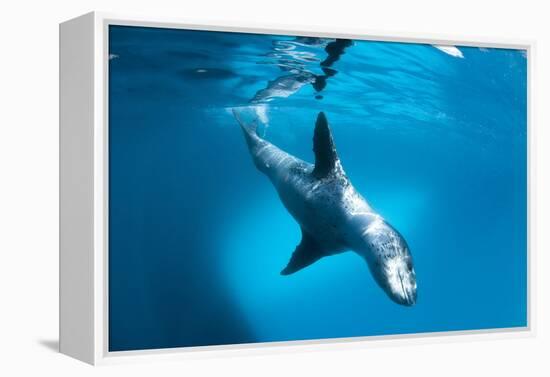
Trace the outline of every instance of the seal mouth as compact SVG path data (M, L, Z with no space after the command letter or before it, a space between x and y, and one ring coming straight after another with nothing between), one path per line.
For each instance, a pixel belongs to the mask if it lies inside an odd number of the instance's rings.
M416 290L416 279L414 269L402 258L394 258L394 259L387 261L384 269L383 286L387 294L395 303L406 306L411 306L415 304L417 299Z
M405 288L405 285L403 281L403 277L401 272L398 272L398 275L400 283L401 290L401 294L399 298L399 303L406 306L411 306L415 304L416 302L416 293Z

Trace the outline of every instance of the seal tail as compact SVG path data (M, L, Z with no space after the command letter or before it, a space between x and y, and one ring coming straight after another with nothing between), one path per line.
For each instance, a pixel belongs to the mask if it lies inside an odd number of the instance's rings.
M257 133L257 128L258 126L256 120L250 124L246 124L241 118L237 110L232 108L232 113L242 129L247 143L249 147L256 145L261 139Z

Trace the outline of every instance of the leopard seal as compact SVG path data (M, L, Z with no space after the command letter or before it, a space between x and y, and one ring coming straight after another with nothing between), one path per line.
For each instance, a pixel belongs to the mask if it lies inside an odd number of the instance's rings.
M268 177L275 188L284 206L301 227L302 239L295 249L286 267L281 271L281 275L290 275L312 264L321 258L351 250L363 258L366 262L374 279L391 300L401 305L410 306L415 305L417 298L417 286L413 260L406 241L401 234L373 209L354 187L345 172L337 153L333 137L325 113L319 112L316 122L313 139L313 150L315 157L315 164L311 164L287 153L258 135L255 124L246 124L241 120L237 111L233 108L233 113L244 133L249 152L257 169Z

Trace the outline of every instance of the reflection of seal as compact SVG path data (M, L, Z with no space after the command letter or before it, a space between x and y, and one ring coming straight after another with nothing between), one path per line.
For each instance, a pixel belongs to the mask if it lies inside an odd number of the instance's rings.
M283 151L257 135L255 126L243 124L237 113L233 111L243 130L249 151L257 168L269 177L276 189L285 207L301 226L302 240L295 250L288 264L280 274L288 275L308 266L323 257L352 250L365 259L375 280L394 302L409 306L416 302L416 279L411 256L406 242L402 236L378 214L374 212L363 197L355 190L343 169L337 154L331 132L324 113L320 113L317 119L313 138L315 158L314 166L299 159Z
M288 97L296 92L305 85L313 82L315 78L314 75L306 71L302 71L297 73L281 76L269 82L267 87L258 91L250 102L255 103L267 102L275 98L283 98Z
M307 84L311 84L316 92L321 92L327 85L327 80L338 73L335 69L329 68L345 53L345 49L353 44L352 40L346 39L330 39L311 37L297 37L291 41L284 41L278 40L274 41L276 53L267 54L278 58L277 64L284 74L268 82L266 88L259 90L250 101L250 103L257 103L266 102L276 98L281 98L288 97L298 91ZM315 61L317 55L296 50L296 46L323 47L328 56L320 63L323 74L315 74L308 69L312 68L305 63ZM322 94L317 94L314 98L319 99L323 98Z

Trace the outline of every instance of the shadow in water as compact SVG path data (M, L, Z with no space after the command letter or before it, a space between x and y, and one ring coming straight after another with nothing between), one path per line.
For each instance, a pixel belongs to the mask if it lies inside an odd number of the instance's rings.
M58 353L59 351L59 340L55 339L56 340L49 340L41 339L43 340L38 340L38 343L45 348L46 348L51 351Z

